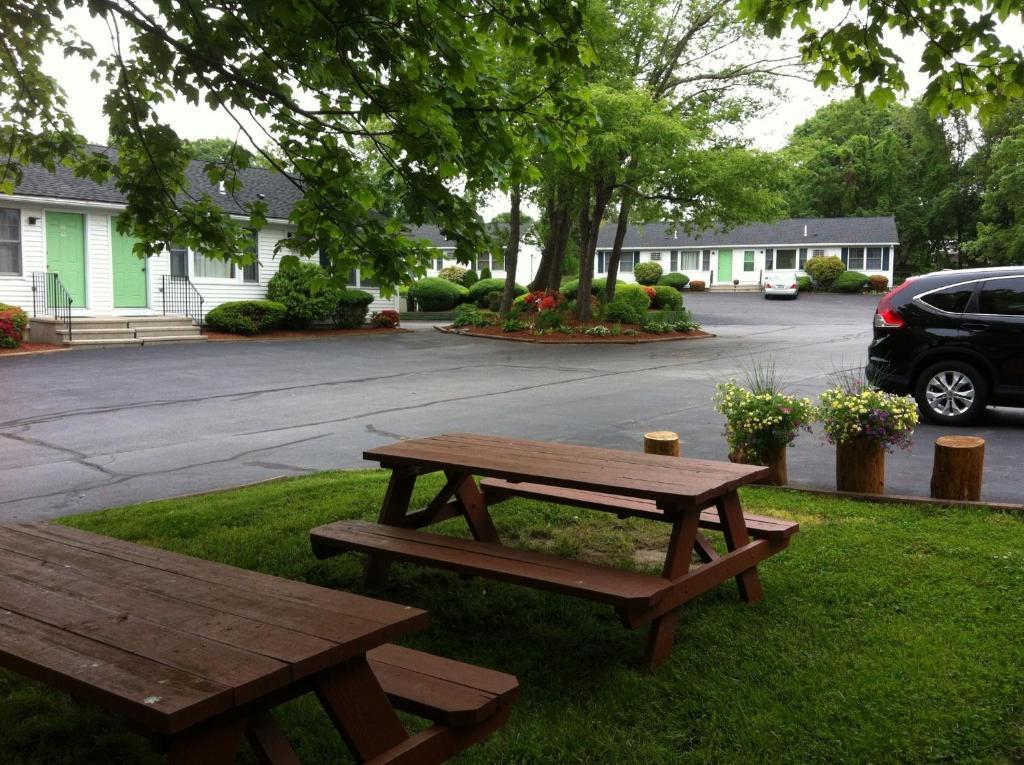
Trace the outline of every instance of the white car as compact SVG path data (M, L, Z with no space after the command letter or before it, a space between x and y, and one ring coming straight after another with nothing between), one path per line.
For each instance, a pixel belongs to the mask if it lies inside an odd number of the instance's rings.
M795 275L775 274L769 274L764 277L762 288L765 299L783 297L791 299L797 299L799 293L797 279Z

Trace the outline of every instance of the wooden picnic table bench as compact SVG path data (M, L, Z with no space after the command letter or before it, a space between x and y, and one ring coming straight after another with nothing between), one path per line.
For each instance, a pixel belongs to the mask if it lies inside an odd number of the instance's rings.
M367 451L363 456L392 471L377 523L348 520L326 524L310 531L314 554L324 557L351 550L368 553L364 579L371 586L382 583L391 560L405 560L585 598L614 606L628 628L650 624L644 662L652 670L664 661L670 653L681 605L732 577L736 579L743 600L754 603L764 596L755 566L786 547L799 525L792 521L743 514L736 489L766 476L768 468L557 443L468 434L449 434L399 442ZM524 497L668 523L672 528L661 577L501 545L489 508L512 497ZM424 509L410 510L411 494L419 475L440 471L446 475L445 485ZM467 540L421 531L424 527L459 516L464 517L475 540ZM722 532L727 550L723 555L700 532L700 528ZM694 552L704 564L690 569Z
M359 763L441 763L504 724L518 689L513 676L387 643L427 625L427 614L422 610L270 576L56 525L0 525L0 666L43 682L125 718L132 727L165 741L172 765L220 765L233 762L244 734L264 764L293 765L300 761L272 715L272 707L312 691ZM400 721L396 709L428 719L434 724L411 736Z

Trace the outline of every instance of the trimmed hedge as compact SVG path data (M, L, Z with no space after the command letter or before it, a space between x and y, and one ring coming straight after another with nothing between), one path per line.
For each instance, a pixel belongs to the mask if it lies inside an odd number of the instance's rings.
M839 256L814 256L807 261L803 269L818 287L825 290L830 289L846 268Z
M657 286L668 286L680 291L682 291L690 281L689 277L681 273L669 273L661 276L657 282Z
M24 340L24 333L28 323L28 317L25 311L19 307L0 303L0 347L9 348L18 348Z
M469 288L473 286L480 278L473 269L468 269L464 275L461 282L462 286Z
M811 279L807 276L798 276L797 278L798 292L807 292L811 291L812 287L812 283Z
M447 311L452 309L469 293L466 288L440 277L421 279L409 287L409 295L423 311Z
M215 331L245 335L253 335L272 330L280 326L286 319L288 312L284 304L270 300L254 300L250 301L234 301L221 304L206 314L205 323Z
M605 307L603 320L637 324L642 323L651 304L651 300L645 287L638 284L626 284L616 287L615 298Z
M486 267L481 270L479 277L480 280L491 279L492 275L491 270Z
M284 326L297 329L304 329L314 322L329 317L334 306L334 290L328 287L314 292L312 286L315 282L326 286L327 276L323 269L315 263L301 261L296 263L287 260L282 262L280 269L269 281L267 291L267 299L284 305L287 312L283 322Z
M562 283L559 291L568 299L578 299L578 279L572 279ZM591 294L602 298L603 296L607 283L607 278L594 278L591 284ZM616 290L620 286L627 283L621 280L616 280Z
M655 309L670 310L681 310L683 305L683 298L681 294L678 290L670 286L660 285L654 287L655 295L651 302L651 307Z
M473 303L482 308L486 308L488 304L488 293L495 291L504 291L504 279L491 278L486 280L482 279L473 284L468 293L468 301ZM516 296L528 293L526 287L516 284L514 290L514 295Z
M651 286L656 285L663 273L663 269L659 263L650 261L644 261L635 265L634 270L634 278L638 284Z
M832 289L837 292L848 293L856 293L863 292L868 282L868 278L865 274L854 271L845 271L839 275L832 284Z
M362 327L365 322L370 304L375 300L372 294L358 289L346 288L336 291L334 307L332 311L332 319L335 327L343 329L354 329Z
M459 285L463 285L463 280L468 271L466 268L459 266L450 266L440 270L437 277Z

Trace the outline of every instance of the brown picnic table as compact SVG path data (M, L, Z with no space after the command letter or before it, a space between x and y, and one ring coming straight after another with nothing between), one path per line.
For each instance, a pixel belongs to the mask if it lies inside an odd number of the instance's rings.
M743 600L754 603L764 597L756 565L788 546L790 536L800 528L794 522L743 513L736 489L768 475L766 467L646 454L571 444L456 433L399 442L366 451L364 457L392 471L377 524L352 520L338 521L311 530L314 554L323 557L351 550L369 553L364 573L368 586L382 583L391 560L405 560L590 599L615 606L627 628L650 624L643 663L652 670L669 656L682 604L734 577ZM671 524L671 530L661 577L501 545L489 507L513 497L525 497ZM442 489L424 509L410 510L410 500L418 476L442 471L447 479ZM466 518L473 541L420 531L424 527L459 516ZM727 551L721 555L700 530L721 531ZM691 569L694 553L703 564Z
M257 573L56 525L0 525L0 666L43 682L127 719L130 726L164 741L173 765L219 765L233 762L244 734L264 764L291 765L300 761L271 714L273 706L312 691L358 761L377 763L440 763L502 725L518 688L515 677L387 643L427 625L427 614L422 610ZM435 723L413 735L406 733L396 709L427 718Z

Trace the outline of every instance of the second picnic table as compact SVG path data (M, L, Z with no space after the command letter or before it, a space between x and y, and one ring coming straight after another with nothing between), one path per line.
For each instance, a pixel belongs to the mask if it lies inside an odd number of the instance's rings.
M322 558L349 550L370 553L365 569L368 586L382 583L391 560L405 560L590 599L615 606L627 627L650 625L643 663L650 669L658 667L670 653L681 607L690 600L733 577L744 601L755 602L764 597L756 565L788 546L790 536L799 529L795 522L743 513L737 489L768 474L765 467L653 455L569 444L458 433L399 442L367 451L363 456L392 471L377 524L354 520L337 521L311 530L313 552ZM488 507L516 495L672 524L661 577L588 563L502 545ZM424 509L410 510L410 500L418 476L439 471L447 476L443 488ZM459 516L464 517L475 541L419 531L424 527ZM721 531L728 552L719 554L700 529ZM704 564L690 569L694 552Z

